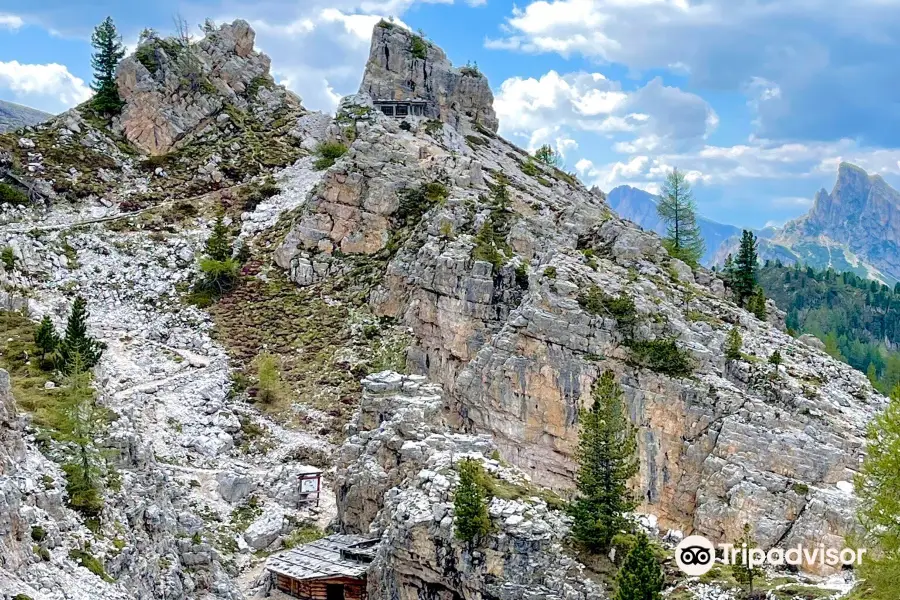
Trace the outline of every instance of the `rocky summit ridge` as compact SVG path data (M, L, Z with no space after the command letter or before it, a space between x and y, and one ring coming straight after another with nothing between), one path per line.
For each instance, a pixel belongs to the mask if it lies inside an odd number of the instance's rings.
M435 45L387 21L377 25L360 93L344 99L334 117L306 111L294 96L265 78L269 60L253 50L253 30L240 21L220 26L193 45L188 62L172 40L150 36L119 68L119 86L127 105L116 122L100 123L81 108L0 139L4 173L36 201L0 211L0 247L10 247L14 262L0 264L0 301L10 332L0 357L0 417L7 426L0 433L0 592L52 599L263 597L265 556L325 528L381 538L367 586L370 599L467 598L587 599L608 597L608 582L579 561L565 539L571 521L560 508L572 491L579 413L601 371L615 372L639 436L640 473L633 483L646 529L670 541L693 532L732 542L750 522L761 545L838 545L857 527L852 481L863 455L866 424L886 403L863 375L783 331L783 315L771 304L766 322L733 305L719 276L669 257L657 236L615 216L601 191L586 189L572 174L534 161L530 154L498 136L489 84L474 67L455 69ZM64 476L54 459L59 448L43 440L37 402L62 382L54 374L37 381L20 349L32 333L30 318L49 315L59 326L75 294L88 298L91 332L109 345L95 377L100 403L114 414L102 443L113 452L122 485L108 491L102 519L91 527L66 505ZM236 234L244 268L237 289L206 309L186 303L198 257L219 213ZM494 531L479 549L454 538L452 500L460 456L480 461L499 490L488 505ZM265 406L252 395L253 361L262 350L278 357L290 395L284 406ZM299 505L294 480L308 462L326 470L320 506ZM389 117L378 109L379 100L424 100L425 116ZM742 359L726 362L722 344L733 327L744 339ZM776 349L784 359L778 367L766 361ZM325 161L322 146L343 149Z

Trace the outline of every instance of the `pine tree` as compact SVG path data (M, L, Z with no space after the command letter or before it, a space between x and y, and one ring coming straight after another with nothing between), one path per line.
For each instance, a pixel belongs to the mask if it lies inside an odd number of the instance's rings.
M897 596L897 583L900 579L900 521L896 518L900 513L900 386L894 388L888 408L869 424L867 455L854 485L860 501L859 518L865 529L869 552L862 564L860 576L865 580L866 597L875 600L894 600Z
M56 332L52 322L49 316L45 315L39 324L35 332L35 342L40 352L40 362L43 366L46 357L53 354L56 350L60 340Z
M231 235L228 227L225 225L223 216L219 215L217 218L210 236L207 240L205 247L206 254L212 259L218 261L227 261L232 255Z
M765 321L767 317L766 299L762 287L757 287L756 291L750 299L747 308L760 320Z
M580 412L579 446L576 454L579 464L576 480L578 496L568 509L574 520L572 532L576 540L592 551L601 551L608 548L614 535L623 530L629 530L632 526L624 515L637 505L628 488L628 482L638 471L636 433L626 414L621 390L612 371L605 371L597 381L592 392L593 402L591 408Z
M68 319L64 337L58 346L60 363L59 368L68 375L74 371L76 358L80 362L80 366L86 371L90 371L99 361L106 345L89 336L87 332L87 323L88 315L86 301L80 296L75 299Z
M91 374L77 350L70 354L70 370L61 402L63 414L59 433L61 441L68 442L69 453L68 460L63 466L67 481L68 503L70 507L93 519L99 517L103 507L102 484L103 456L95 444L102 418L100 409L96 403L91 382Z
M642 532L638 536L637 543L627 555L617 575L617 587L614 600L660 600L664 581L663 573L659 562L654 554L647 535Z
M737 326L733 326L726 335L725 352L725 356L727 360L739 360L741 357L741 353L743 340Z
M683 261L692 266L697 266L705 251L705 244L696 221L696 206L693 199L690 185L681 171L674 169L667 177L662 189L661 198L657 206L658 213L667 226L667 233L664 244L670 255Z
M749 550L758 547L751 533L751 528L749 524L745 524L743 530L743 534L736 544L736 549L738 549L737 557L732 567L732 573L734 578L738 583L748 585L748 593L752 594L754 587L754 581L765 573L758 567L750 567L749 563L744 563L742 550L745 546L749 554Z
M777 374L779 370L780 365L783 363L783 359L778 349L775 349L767 361L775 367L775 373Z
M732 280L732 287L734 291L736 301L739 305L744 306L745 301L751 297L757 286L758 265L757 246L756 236L750 231L744 229L737 258L735 262L735 271Z
M94 81L92 85L95 94L91 101L91 105L98 114L108 116L118 114L121 110L123 103L119 95L115 75L118 64L125 54L124 46L111 17L107 17L102 23L95 28L92 37L92 45L96 51L92 55L91 62L94 73Z
M460 479L454 495L455 533L457 538L468 543L475 542L489 532L491 528L490 517L487 510L486 491L481 482L484 476L483 468L478 461L471 459L464 459L459 464L458 468Z

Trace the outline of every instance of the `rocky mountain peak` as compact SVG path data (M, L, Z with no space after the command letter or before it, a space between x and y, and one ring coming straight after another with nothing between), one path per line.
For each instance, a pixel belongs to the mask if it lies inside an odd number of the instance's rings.
M387 21L381 21L374 28L370 54L360 88L360 93L369 95L375 100L427 100L426 116L446 122L458 130L467 122L476 123L491 132L497 132L499 123L493 108L493 96L486 77L478 71L477 66L454 68L443 50L422 37L402 27Z
M130 143L152 155L165 154L175 147L180 141L225 110L252 111L257 114L275 115L280 109L295 109L300 107L299 98L274 82L270 74L270 57L254 50L255 32L246 21L238 20L209 30L200 42L188 43L176 38L162 38L151 32L143 37L135 53L122 61L116 74L120 94L125 103L118 127Z

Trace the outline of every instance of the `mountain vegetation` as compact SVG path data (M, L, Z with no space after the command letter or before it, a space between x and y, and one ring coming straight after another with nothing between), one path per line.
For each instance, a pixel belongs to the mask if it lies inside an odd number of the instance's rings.
M622 391L612 371L606 371L601 375L592 392L593 403L590 409L582 412L577 457L579 464L576 481L579 495L569 508L574 519L573 534L577 541L593 551L601 551L609 548L614 536L621 531L632 529L625 514L637 506L628 489L628 481L638 473L636 433L628 418L622 398Z
M660 201L657 207L660 218L667 224L667 232L664 243L665 247L673 257L680 259L692 266L697 266L706 249L697 221L696 212L696 205L692 195L691 187L683 172L675 169L668 174L663 186Z
M877 388L884 393L889 393L900 381L900 285L891 288L877 281L864 279L853 273L839 273L833 270L817 270L799 265L787 266L777 261L769 261L759 269L759 281L768 296L787 314L786 325L795 332L811 334L822 340L828 353L865 373Z

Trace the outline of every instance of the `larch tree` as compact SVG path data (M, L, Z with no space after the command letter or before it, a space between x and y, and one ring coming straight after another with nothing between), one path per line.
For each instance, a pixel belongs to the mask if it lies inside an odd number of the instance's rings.
M613 537L620 532L632 529L632 525L625 515L637 505L628 487L628 482L639 470L635 429L627 416L621 390L612 371L606 371L599 378L592 391L592 406L580 413L579 445L576 454L579 465L576 477L578 495L568 509L574 520L572 531L574 538L590 550L595 552L609 549Z
M897 596L897 583L900 579L900 521L897 517L900 513L900 385L893 389L888 408L869 424L867 454L855 484L856 493L860 501L859 518L866 532L865 540L869 551L863 562L860 575L864 580L863 586L872 600L894 600Z
M667 225L667 234L664 240L664 244L670 255L683 261L693 267L697 266L705 251L705 244L696 220L696 205L692 194L691 187L683 172L676 169L669 173L664 183L657 208L660 217Z
M125 50L120 36L111 17L108 17L96 27L92 35L92 45L95 51L91 58L91 64L94 71L94 80L91 86L95 93L91 101L92 108L100 115L110 116L120 113L123 103L119 95L115 77L118 64L125 54Z

